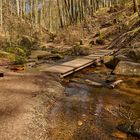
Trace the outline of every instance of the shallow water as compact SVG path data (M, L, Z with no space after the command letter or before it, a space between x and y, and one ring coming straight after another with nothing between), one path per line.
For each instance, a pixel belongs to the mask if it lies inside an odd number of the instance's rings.
M111 135L117 131L116 126L121 123L127 120L121 116L117 113L122 105L126 111L133 111L137 118L140 118L140 111L139 107L140 103L140 91L139 84L140 78L129 78L125 81L126 77L117 77L123 79L124 83L118 88L112 90L105 87L100 87L100 88L88 85L89 84L84 83L85 79L88 79L104 83L106 77L110 72L110 70L103 67L98 68L87 68L80 72L74 74L64 80L62 84L65 86L65 96L60 99L52 108L48 116L48 126L49 124L48 132L50 140L114 140L119 139ZM128 94L125 89L129 90L129 86L132 92ZM129 136L130 137L126 138L132 140L137 138ZM137 90L137 93L133 93L132 89ZM129 110L126 109L129 108Z

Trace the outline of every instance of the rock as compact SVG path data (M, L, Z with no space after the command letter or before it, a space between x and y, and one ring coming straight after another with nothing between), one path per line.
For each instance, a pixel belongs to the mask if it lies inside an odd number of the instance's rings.
M35 49L34 43L35 45L35 39L29 36L22 36L21 40L19 42L19 48L24 50L25 53L27 53L25 54L29 56L31 53L31 49Z
M114 58L114 56L104 56L103 59L103 63L106 64L110 63Z
M51 54L49 57L49 59L58 60L59 59L63 59L64 58L61 54L55 53L57 54Z
M103 39L98 38L97 40L96 38L96 44L103 45L105 44L105 40Z
M118 60L114 59L114 56L104 56L103 59L103 63L109 68L114 69L118 63Z
M109 75L106 79L107 84L109 82L114 82L116 79L116 75Z
M125 124L121 124L117 126L117 129L121 131L126 133L130 133L131 131L131 125L133 124L127 123L123 123Z
M88 43L91 45L95 45L96 44L94 40L92 40Z
M33 50L29 58L32 59L42 59L48 56L50 56L51 53L50 53L46 51L39 50L35 50L34 52Z
M120 131L115 131L117 132L113 132L112 135L113 137L121 139L127 139L127 134Z
M123 55L120 54L114 57L114 58L117 64L119 61L126 61L131 60L129 58Z
M78 125L81 126L83 124L82 121L78 121Z
M140 59L140 48L135 48L137 49L131 49L127 54L128 57L137 61L139 61Z
M140 137L140 120L138 120L134 123L128 123L122 124L116 127L119 129L119 130L128 134L130 134L134 136Z
M33 44L33 40L34 40L32 37L28 36L22 36L22 37L19 44L22 46L29 48L31 48L32 44Z
M127 61L120 61L113 72L114 73L118 75L134 76L140 76L140 64L138 63L131 62Z
M41 50L48 51L52 51L55 47L53 43L42 43L38 45Z
M90 50L89 47L81 45L77 45L73 46L73 47L71 51L72 56L73 55L77 55L77 56L81 55L86 56L84 55L89 55L90 54Z
M136 136L139 136L140 138L140 120L137 120L132 126L132 134Z

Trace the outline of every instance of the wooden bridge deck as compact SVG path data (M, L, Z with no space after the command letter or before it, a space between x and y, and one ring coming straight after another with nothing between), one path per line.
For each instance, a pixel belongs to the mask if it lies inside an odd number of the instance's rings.
M96 53L86 56L79 58L66 62L52 66L45 69L44 71L55 73L59 74L61 78L62 77L68 76L68 75L80 70L86 67L91 65L96 61L100 61L100 59L104 56L113 54L116 51L114 50L98 50Z

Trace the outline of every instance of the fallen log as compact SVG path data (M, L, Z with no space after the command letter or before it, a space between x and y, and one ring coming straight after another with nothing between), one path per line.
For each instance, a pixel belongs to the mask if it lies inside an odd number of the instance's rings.
M118 85L124 81L122 80L118 80L112 83L108 86L109 88L113 89Z
M90 85L97 86L98 87L102 87L104 85L101 83L96 82L86 79L88 80L84 80Z

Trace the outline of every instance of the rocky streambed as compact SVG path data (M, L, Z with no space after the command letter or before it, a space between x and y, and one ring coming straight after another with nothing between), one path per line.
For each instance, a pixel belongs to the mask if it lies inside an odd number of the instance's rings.
M116 80L122 79L124 81L119 86L114 89L111 89L105 84L110 76L112 70L108 69L104 66L94 68L90 67L85 69L66 78L62 83L65 88L65 96L62 96L58 102L56 102L48 115L48 120L49 128L48 126L49 134L49 139L53 140L57 139L58 140L102 140L112 140L125 139L132 140L138 139L140 127L139 123L140 113L139 104L140 106L140 91L139 78L129 77L128 78L121 76L115 76ZM87 79L94 82L99 83L103 83L101 84L105 86L92 85L87 82ZM113 78L111 80L115 79L113 74ZM131 90L131 92L128 91Z

